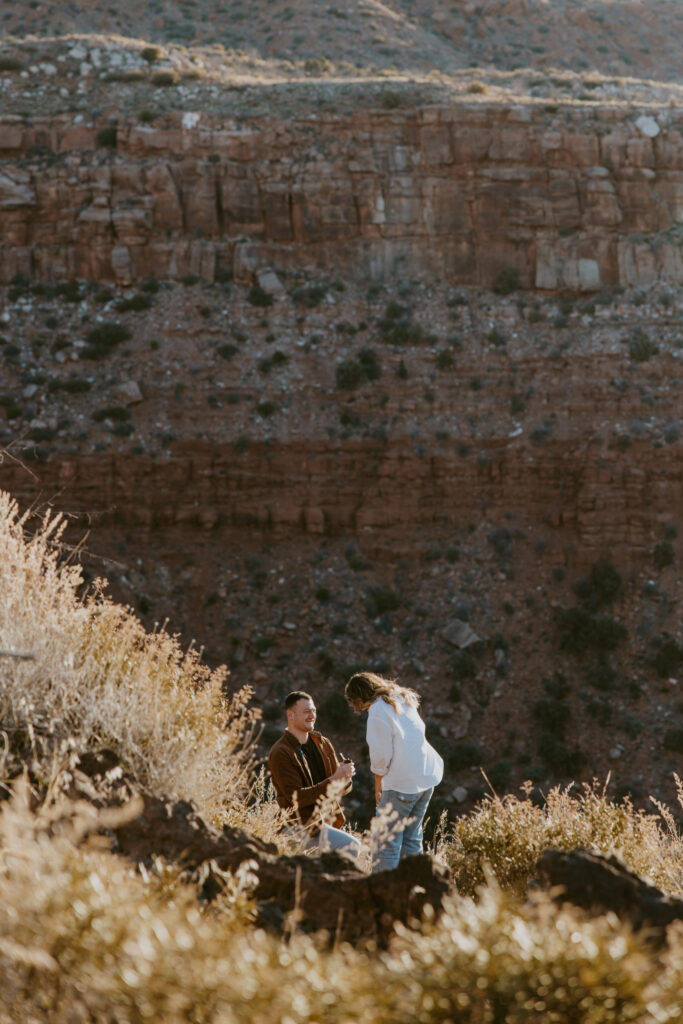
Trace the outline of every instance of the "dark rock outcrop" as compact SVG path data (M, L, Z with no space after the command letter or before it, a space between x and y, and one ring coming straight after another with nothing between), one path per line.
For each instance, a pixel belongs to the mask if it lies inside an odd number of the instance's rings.
M568 852L556 849L546 850L537 863L538 878L545 886L562 888L557 895L558 902L568 902L596 915L612 911L621 919L627 921L636 930L647 930L649 938L659 943L665 941L667 926L674 921L683 919L683 900L668 896L642 879L613 855L607 856L585 849L579 848Z
M142 813L133 820L111 830L116 851L142 864L160 856L190 871L195 871L212 861L222 870L236 871L245 861L254 861L258 882L255 892L261 925L282 929L295 919L298 928L307 931L327 930L331 936L348 941L372 940L381 944L386 943L396 921L407 923L419 917L427 903L437 911L448 888L447 873L427 855L407 857L397 869L367 876L346 858L333 852L314 857L303 856L279 857L275 845L265 843L239 829L226 827L220 833L212 831L186 802L167 803L157 798L145 796ZM217 893L220 882L209 872L202 884L202 896L209 898Z

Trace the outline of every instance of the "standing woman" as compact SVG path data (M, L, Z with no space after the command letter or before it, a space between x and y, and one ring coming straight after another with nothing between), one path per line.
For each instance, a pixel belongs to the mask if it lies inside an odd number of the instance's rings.
M395 868L402 857L423 852L423 821L434 788L443 778L443 759L425 738L425 725L418 712L419 696L415 691L398 685L395 681L370 672L361 672L353 675L346 684L345 697L355 713L368 710L366 735L375 785L375 797L378 811L389 806L407 823L401 832L381 841L379 847L372 851L372 872Z

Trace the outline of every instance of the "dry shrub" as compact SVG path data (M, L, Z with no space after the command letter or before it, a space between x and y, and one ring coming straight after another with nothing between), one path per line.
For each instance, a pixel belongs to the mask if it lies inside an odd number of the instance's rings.
M657 961L612 914L591 921L568 910L559 911L544 896L522 906L490 881L478 902L452 897L439 921L426 921L417 932L402 927L386 954L345 945L331 949L319 939L294 933L286 943L250 925L249 869L229 880L224 900L203 910L175 871L161 864L141 875L119 858L87 846L82 835L98 823L90 818L79 827L77 810L68 818L65 807L30 812L27 791L20 786L0 815L0 1019L49 1024L194 1021L198 1024L321 1024L389 1024L395 1022L489 1024L648 1024L680 1021L683 942L676 941Z
M539 808L527 797L521 800L513 795L486 797L472 814L457 821L449 834L440 840L437 854L449 867L459 892L472 895L485 880L485 865L489 865L498 884L522 894L541 854L551 847L569 850L579 847L590 847L605 853L614 851L632 869L668 893L680 893L683 888L683 841L669 812L658 804L659 816L634 809L630 802L614 803L593 783L574 793L572 787L551 789L544 805ZM662 817L667 829L662 829Z
M98 589L83 601L76 594L82 578L78 566L59 563L64 521L48 514L31 539L25 539L26 515L20 517L16 504L0 491L0 650L0 726L8 736L9 746L28 762L36 779L46 781L75 755L88 750L113 749L141 786L155 795L192 801L206 818L225 823L245 814L245 798L252 779L252 741L257 712L249 707L250 690L246 689L227 699L223 692L226 670L209 671L193 648L184 653L176 639L162 630L148 635L131 611L106 600Z

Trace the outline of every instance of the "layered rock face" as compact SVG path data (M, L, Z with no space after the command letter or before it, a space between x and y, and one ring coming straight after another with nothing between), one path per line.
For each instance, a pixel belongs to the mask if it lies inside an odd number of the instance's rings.
M130 284L143 277L177 278L193 273L208 281L229 272L246 281L264 264L319 268L363 279L388 280L397 276L424 275L488 288L513 271L520 286L546 290L591 291L610 284L637 286L683 278L683 124L674 110L651 113L619 107L513 107L462 103L448 107L299 116L284 124L225 121L205 113L169 114L163 124L118 123L114 148L102 146L102 124L78 125L70 114L47 121L5 117L0 122L0 282L9 283L17 273L49 279L84 278Z
M634 445L627 456L613 451L608 459L599 445L547 442L542 452L531 454L527 446L491 444L477 460L462 459L451 441L425 456L408 439L385 443L347 440L342 447L331 442L251 445L247 454L237 455L232 447L197 443L177 444L172 459L156 460L128 454L99 454L43 464L32 482L18 463L3 466L2 485L30 504L55 493L71 516L87 508L83 523L100 530L111 525L148 531L175 528L281 533L360 534L373 552L420 550L420 530L426 540L442 527L466 528L468 524L497 523L510 516L516 522L543 525L545 561L588 565L608 549L619 551L621 564L644 557L652 543L652 530L679 506L683 489L683 470L677 448L661 450L652 466L649 444Z

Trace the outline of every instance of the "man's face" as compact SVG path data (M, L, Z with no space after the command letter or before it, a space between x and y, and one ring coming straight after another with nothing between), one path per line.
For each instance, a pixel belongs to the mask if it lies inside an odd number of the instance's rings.
M316 710L314 701L302 698L298 701L287 711L288 725L301 731L311 732L315 726L316 716Z

